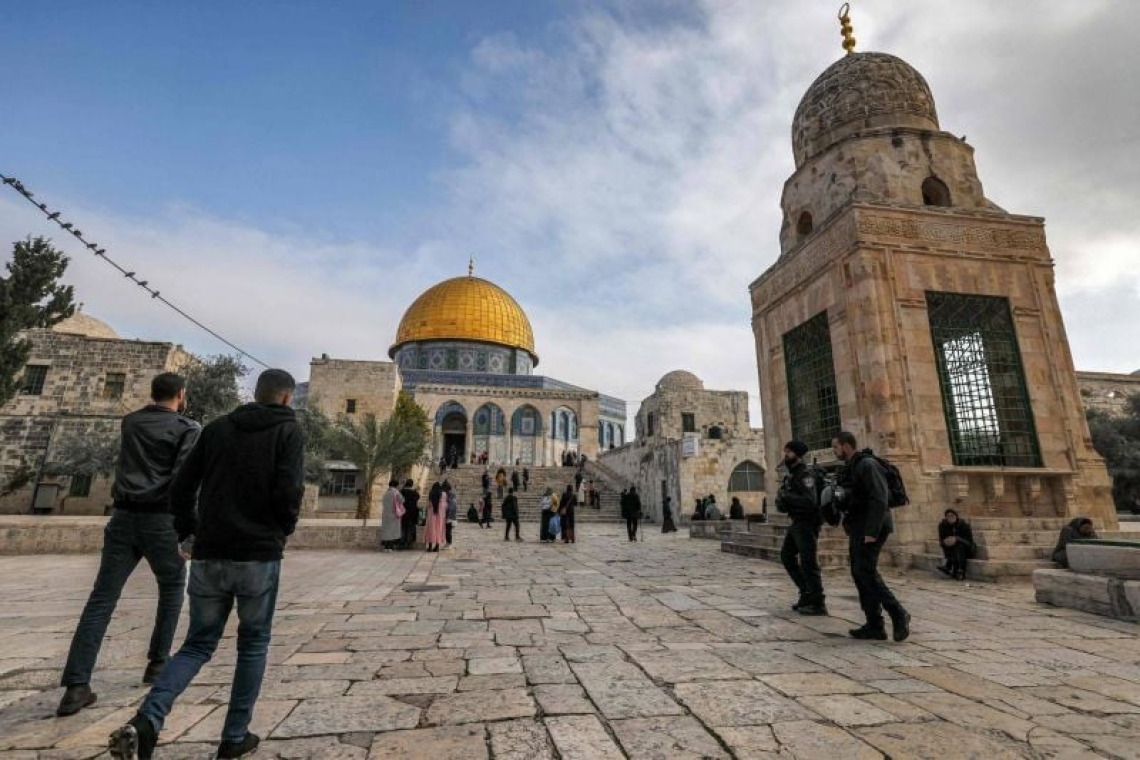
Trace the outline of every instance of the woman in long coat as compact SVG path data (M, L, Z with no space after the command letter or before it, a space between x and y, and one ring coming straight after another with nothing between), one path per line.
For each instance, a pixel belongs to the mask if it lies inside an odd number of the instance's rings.
M403 533L401 519L397 512L397 504L402 504L404 500L398 489L398 481L390 479L388 488L382 497L382 508L380 528L381 545L384 551L392 551L394 547L400 543Z
M553 489L547 486L543 495L540 499L540 541L545 542L551 540L549 534L549 526L550 520L554 513L552 509L553 495Z
M577 504L577 499L573 487L568 485L562 497L560 505L560 510L562 526L562 539L564 543L575 543L575 508Z
M427 508L425 534L426 551L438 552L441 544L445 542L445 527L447 506L447 498L441 486L436 482L429 493L429 504Z

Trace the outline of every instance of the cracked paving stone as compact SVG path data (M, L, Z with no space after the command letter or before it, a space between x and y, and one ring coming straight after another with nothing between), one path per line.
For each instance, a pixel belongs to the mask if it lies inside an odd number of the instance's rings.
M420 709L383 695L362 696L346 696L334 699L322 698L301 701L284 721L278 725L272 734L273 738L288 738L367 731L374 732L413 728L419 723Z
M794 701L783 696L770 687L758 681L717 681L679 684L674 688L677 696L706 726L749 726L770 724L779 721L810 719L817 716Z
M544 719L546 726L562 760L624 760L625 756L614 743L597 717L592 716L562 716Z
M717 759L729 757L713 736L696 720L688 716L675 717L635 719L613 721L612 727L629 758L683 760Z
M485 736L486 730L483 725L470 724L466 725L389 732L375 737L368 756L369 760L378 760L386 758L397 759L420 757L453 760L481 760L489 757Z
M454 725L534 716L538 712L535 702L525 689L505 689L501 690L466 692L440 697L433 702L427 713L428 724L439 725Z
M572 664L571 668L587 691L591 699L608 719L633 718L683 714L684 710L663 691L657 687L636 667L630 663L617 661L577 662Z

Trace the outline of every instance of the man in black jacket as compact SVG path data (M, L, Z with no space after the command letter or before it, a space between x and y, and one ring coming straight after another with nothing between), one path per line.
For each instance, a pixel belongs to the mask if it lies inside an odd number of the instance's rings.
M508 493L501 505L502 516L506 524L506 529L504 537L505 541L509 540L510 531L513 523L515 534L515 541L521 541L520 533L518 501L516 495L516 490L513 486L508 489Z
M412 549L416 540L416 530L419 518L419 510L418 503L420 499L420 493L415 489L413 479L407 479L401 492L404 499L405 512L401 519L402 538L400 543L403 549Z
M634 486L631 486L624 494L621 504L621 513L626 522L628 540L632 542L637 540L638 523L642 516L642 507L640 498Z
M828 614L817 555L817 545L822 523L817 494L816 475L810 471L803 459L808 450L807 445L798 440L790 440L783 449L784 462L787 472L776 496L776 510L789 515L791 522L785 535L781 551L781 561L799 591L799 600L792 607L804 615L822 616Z
M845 464L840 473L838 484L846 494L842 506L845 511L843 526L849 538L850 571L857 588L861 606L867 621L864 626L850 631L852 638L886 640L886 634L882 614L884 608L892 619L894 641L902 642L909 636L910 616L886 585L877 569L879 555L893 529L893 522L888 503L889 495L885 472L869 450L858 451L855 435L843 431L832 440L834 454Z
M105 634L125 583L144 556L159 582L158 610L148 652L148 663L142 681L153 684L169 655L184 597L185 566L177 550L178 542L168 504L168 491L178 469L189 454L201 430L199 424L179 414L186 401L185 380L174 373L162 373L151 381L151 396L154 403L126 416L121 422L121 442L112 494L115 508L106 527L100 565L93 588L73 637L60 685L67 688L57 710L57 716L71 715L97 701L88 684Z
M258 377L254 401L209 424L175 480L171 493L171 504L183 552L193 556L189 580L190 618L186 641L165 668L133 719L111 735L110 752L116 758L151 758L162 725L178 697L215 652L235 602L239 619L236 664L218 758L237 758L255 751L261 739L247 730L264 674L278 587L282 550L297 524L303 490L303 437L290 403L297 384L284 370L270 369Z

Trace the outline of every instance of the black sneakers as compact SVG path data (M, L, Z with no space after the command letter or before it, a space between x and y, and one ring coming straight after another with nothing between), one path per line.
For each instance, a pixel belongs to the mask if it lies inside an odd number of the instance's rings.
M246 736L240 742L226 741L222 741L219 746L217 754L217 758L222 759L239 758L252 753L258 748L261 739L255 734L247 732Z
M158 737L157 732L147 718L139 713L128 723L112 733L109 740L109 750L111 757L117 760L150 760L153 756Z
M68 686L56 711L56 715L61 717L73 715L82 709L94 704L97 700L97 695L91 691L89 684Z
M151 684L155 683L166 665L166 661L150 661L145 669L142 681L145 684Z
M911 620L910 614L904 610L900 608L899 612L891 615L893 631L893 641L898 642L904 641L909 637L910 631L909 624Z
M808 604L799 606L798 611L800 615L809 616L827 616L829 613L824 603L817 603L815 604Z

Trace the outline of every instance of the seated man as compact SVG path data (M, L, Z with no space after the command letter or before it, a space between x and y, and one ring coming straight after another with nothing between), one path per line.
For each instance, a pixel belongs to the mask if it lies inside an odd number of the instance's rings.
M967 561L974 552L974 541L969 523L961 519L955 509L946 509L943 518L938 527L939 540L945 559L945 564L936 568L941 572L957 580L965 579Z
M1057 544L1054 549L1051 557L1053 561L1065 568L1069 567L1067 556L1067 544L1076 539L1093 539L1097 538L1091 518L1079 517L1074 519L1061 530Z

